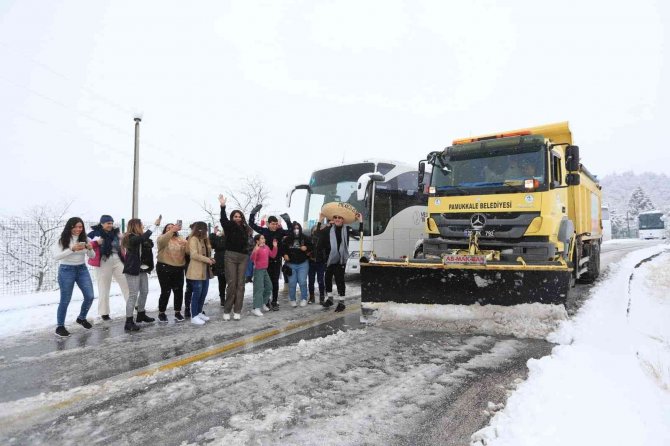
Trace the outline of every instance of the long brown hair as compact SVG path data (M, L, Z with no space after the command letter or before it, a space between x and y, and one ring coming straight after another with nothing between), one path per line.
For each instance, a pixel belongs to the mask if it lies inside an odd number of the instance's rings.
M78 217L72 217L67 221L64 229L60 237L59 242L63 250L69 248L72 235L72 231L78 222L82 224L82 231L78 237L78 242L87 242L87 237L85 231L85 227L84 223L82 219Z
M131 234L139 235L143 235L143 227L141 219L133 218L128 221L128 226L125 234L122 241L122 245L125 249L129 247L129 239Z

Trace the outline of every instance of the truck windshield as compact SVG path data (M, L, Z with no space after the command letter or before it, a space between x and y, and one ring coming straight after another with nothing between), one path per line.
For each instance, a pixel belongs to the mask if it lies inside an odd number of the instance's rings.
M369 225L365 203L357 199L357 181L362 174L374 172L375 167L374 163L358 163L320 170L313 172L309 183L310 189L305 202L305 219L310 230L316 223L322 207L325 203L334 202L347 202L354 206L364 217L365 231L368 232Z
M471 189L476 188L478 192L487 193L520 191L524 190L524 179L535 179L544 185L546 176L546 171L544 155L545 151L536 146L531 150L520 151L515 147L505 150L498 148L494 151L474 151L464 154L452 154L448 152L437 155L433 161L433 171L431 183L441 195L461 195L471 193Z

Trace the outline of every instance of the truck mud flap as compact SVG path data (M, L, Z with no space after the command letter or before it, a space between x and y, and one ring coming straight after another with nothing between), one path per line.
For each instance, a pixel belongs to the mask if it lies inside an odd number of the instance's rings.
M530 303L555 304L565 304L570 290L571 274L569 270L558 268L533 269L526 267L521 269L455 268L446 268L441 265L433 266L409 266L368 263L361 267L361 302L387 302L420 304L491 305L501 305L506 306Z

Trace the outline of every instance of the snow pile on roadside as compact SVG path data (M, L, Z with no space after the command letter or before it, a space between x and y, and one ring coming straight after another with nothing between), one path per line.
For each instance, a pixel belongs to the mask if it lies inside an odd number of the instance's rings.
M510 397L504 410L496 414L489 425L472 436L472 446L567 445L628 445L670 444L670 323L670 272L667 267L670 257L667 251L654 259L635 268L639 261L668 249L665 244L632 253L610 268L608 276L593 289L592 295L573 320L565 321L559 329L548 337L549 341L560 343L549 356L528 362L529 378Z
M558 328L560 323L568 317L563 305L549 305L537 303L511 306L485 305L478 305L398 304L391 302L379 304L366 304L366 306L379 308L379 322L388 325L400 325L410 328L434 330L445 330L451 333L471 334L475 333L540 339L545 338L547 334Z

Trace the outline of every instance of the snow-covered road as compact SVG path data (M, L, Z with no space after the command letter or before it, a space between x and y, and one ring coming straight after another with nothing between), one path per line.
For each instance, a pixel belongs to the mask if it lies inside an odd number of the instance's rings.
M241 323L224 323L217 318L217 309L212 308L213 322L204 327L171 324L149 328L132 337L119 330L120 322L79 333L62 343L53 339L50 331L5 338L0 346L0 378L5 383L0 406L0 441L4 444L136 444L147 441L163 444L200 443L229 444L468 444L470 435L482 427L506 399L506 390L525 378L527 360L548 355L553 344L542 340L496 335L459 334L383 326L358 328L355 310L343 319L311 307L289 310L285 304L282 311L260 318L245 317ZM284 337L276 336L268 343L253 342L228 350L224 349L237 341L288 326L296 328ZM612 254L602 260L604 265L641 246L631 243L612 245ZM186 362L193 352L210 350L221 347L221 352L208 361ZM589 289L583 286L577 290L582 302ZM155 364L169 366L156 373Z

